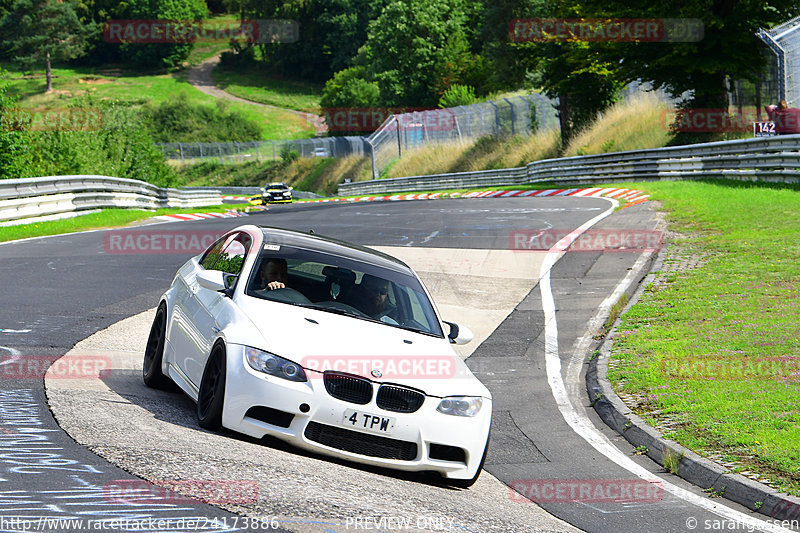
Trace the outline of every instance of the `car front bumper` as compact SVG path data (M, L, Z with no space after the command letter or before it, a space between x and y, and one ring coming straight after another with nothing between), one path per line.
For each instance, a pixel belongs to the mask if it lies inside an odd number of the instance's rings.
M293 200L292 196L287 197L282 194L272 194L268 193L263 195L263 201L266 203L291 203Z
M228 345L227 380L222 423L227 428L257 438L268 435L281 439L301 448L362 463L409 471L435 471L450 479L472 479L481 464L490 429L492 402L486 398L476 417L461 417L444 414L436 411L440 398L426 396L421 407L415 413L403 413L381 409L376 403L374 387L372 400L364 405L343 401L328 394L321 374L308 371L308 382L293 382L259 372L250 368L245 359L243 346ZM392 419L395 425L387 430L356 428L345 422L346 414L357 412L361 416L373 416Z

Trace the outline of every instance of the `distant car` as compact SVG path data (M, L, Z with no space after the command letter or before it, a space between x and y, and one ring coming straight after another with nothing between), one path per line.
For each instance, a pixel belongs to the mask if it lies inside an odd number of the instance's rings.
M293 200L292 188L281 182L272 182L274 183L269 183L264 187L264 191L262 195L262 204L265 205L271 203L291 203Z
M248 225L230 231L203 253L184 263L159 303L144 355L143 375L146 385L158 387L174 382L197 403L198 424L207 429L227 428L259 439L269 434L305 449L366 464L411 471L436 471L456 486L468 487L478 479L486 456L493 403L489 390L474 376L450 346L471 341L469 329L442 321L416 273L404 263L381 252L312 234Z
M314 156L317 157L329 157L328 151L323 147L318 147L314 149Z

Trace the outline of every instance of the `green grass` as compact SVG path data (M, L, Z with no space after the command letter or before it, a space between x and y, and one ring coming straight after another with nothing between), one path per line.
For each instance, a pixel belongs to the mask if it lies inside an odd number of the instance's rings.
M63 108L71 104L77 97L90 92L100 99L117 100L132 105L143 105L149 103L158 103L174 99L177 94L184 93L191 104L198 105L214 106L217 99L199 91L186 81L186 71L164 74L145 73L108 66L100 68L93 67L53 68L53 92L45 94L45 72L37 70L28 76L18 69L8 68L9 94L20 97L22 108L47 110ZM315 127L302 118L291 112L241 103L228 102L228 108L258 119L262 128L260 139L252 140L291 139L314 137Z
M622 318L611 356L619 363L608 372L615 388L639 399L635 410L646 418L672 423L666 436L699 453L727 459L774 482L777 488L800 496L800 299L797 294L800 283L800 187L724 182L663 182L631 185L651 193L652 198L663 202L674 230L689 236L679 243L683 253L706 257L703 265L689 272L662 274L663 283L654 285Z
M322 90L321 86L299 81L281 80L256 70L249 70L245 72L238 72L218 66L212 74L215 84L229 93L238 97L264 104L301 111L307 111L314 112L318 111Z
M225 42L210 42L208 43L196 43L189 55L186 62L189 66L194 66L211 57L219 53L229 49L229 43ZM239 20L238 15L224 14L211 14L207 20L212 20L216 22L235 22Z
M232 205L221 205L180 209L158 209L154 211L148 211L128 209L107 209L97 213L93 213L72 218L11 226L0 226L0 243L19 239L62 234L73 232L124 226L159 215L182 213L211 212L222 212L232 209Z

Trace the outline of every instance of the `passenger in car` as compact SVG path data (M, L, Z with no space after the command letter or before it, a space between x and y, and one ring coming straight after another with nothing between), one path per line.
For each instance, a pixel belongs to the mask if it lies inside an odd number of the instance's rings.
M261 268L259 272L260 280L260 286L257 288L264 289L275 290L287 287L288 281L288 266L286 260L281 258L269 258L262 262Z
M353 306L368 315L375 318L379 318L384 315L387 310L387 303L389 283L388 281L369 274L364 274L360 283L354 287L352 295Z

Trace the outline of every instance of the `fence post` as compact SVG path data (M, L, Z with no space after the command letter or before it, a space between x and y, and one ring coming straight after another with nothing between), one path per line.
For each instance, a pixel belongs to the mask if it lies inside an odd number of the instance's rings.
M532 113L535 113L536 109L535 105L530 97L522 96L523 101L527 102L528 106L528 113L527 128L529 133L533 133L535 131L533 128L534 121L532 119L533 116ZM539 125L537 123L537 130Z
M221 164L223 163L223 157L220 143L216 143L217 145L219 155L219 159Z
M272 148L272 160L274 161L276 158L275 145L275 141L273 140L271 140Z
M199 148L200 152L200 157L202 163L204 160L204 156L201 143L198 142L197 144Z
M515 125L514 127L515 115L514 106L512 102L507 98L503 99L508 103L510 107L511 121L511 134L514 135L515 133Z
M235 145L236 143L237 151L237 156L240 162L242 162L241 149L239 142L234 141Z
M398 157L402 157L401 139L400 136L400 124L399 119L396 114L395 116L395 120L397 127L397 137L398 153Z
M499 109L497 105L492 101L488 101L489 104L494 108L495 112L495 133L499 133L500 128L499 117Z
M379 173L377 169L375 158L375 153L374 146L369 139L370 138L365 138L364 141L369 147L371 162L372 168L372 172L373 180L377 180L379 176Z
M256 155L256 161L260 161L259 144L260 146L261 141L258 141L254 143Z

